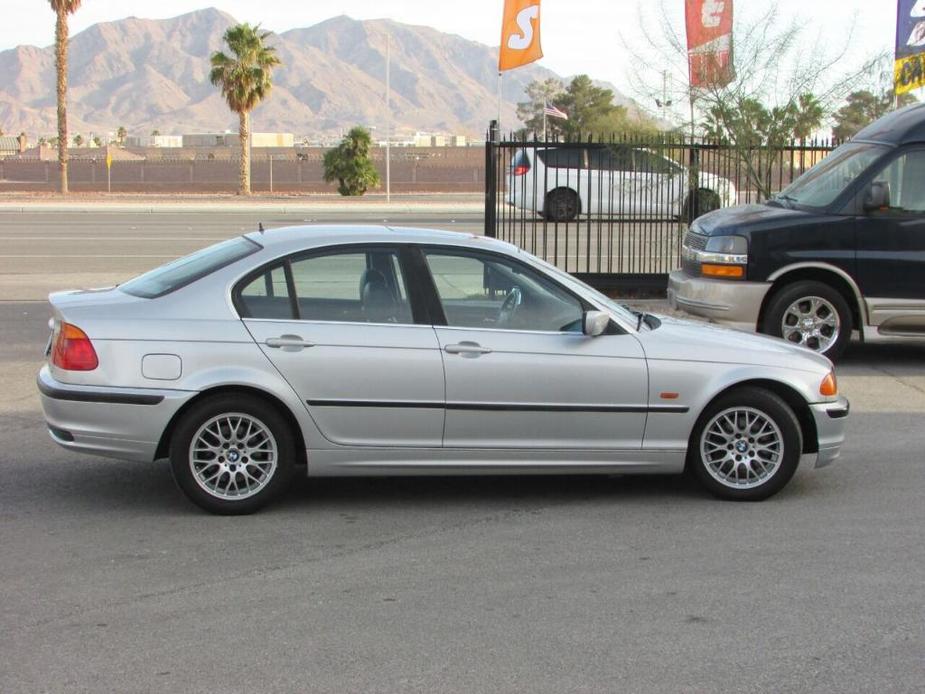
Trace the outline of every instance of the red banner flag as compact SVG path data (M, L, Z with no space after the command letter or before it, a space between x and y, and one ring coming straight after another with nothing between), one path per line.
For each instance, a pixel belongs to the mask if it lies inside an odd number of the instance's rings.
M690 81L691 87L722 87L734 79L732 52L733 0L686 0L686 24Z

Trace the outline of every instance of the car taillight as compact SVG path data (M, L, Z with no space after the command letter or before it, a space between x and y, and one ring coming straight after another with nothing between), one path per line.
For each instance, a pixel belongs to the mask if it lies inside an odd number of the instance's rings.
M59 368L66 370L79 371L90 371L96 369L99 363L95 350L88 336L78 327L62 321L57 328L52 349L52 363Z
M515 176L523 176L527 174L530 170L530 166L526 164L518 164L512 168L512 174Z

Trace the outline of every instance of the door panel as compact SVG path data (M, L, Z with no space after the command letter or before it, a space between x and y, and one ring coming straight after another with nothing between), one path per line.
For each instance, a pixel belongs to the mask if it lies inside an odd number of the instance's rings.
M857 220L857 257L858 281L862 294L879 306L902 311L901 303L878 301L884 299L902 299L912 301L910 308L916 307L919 319L925 303L925 220L925 149L916 149L900 155L894 159L872 180L890 185L890 203L887 209L870 212Z
M496 447L602 449L640 449L646 420L648 393L647 368L640 345L632 335L608 335L592 338L576 333L545 334L511 331L439 327L435 329L443 352L446 375L447 406L444 445L448 447ZM471 345L490 351L453 353L456 345Z
M446 419L444 441L446 447L500 447L579 449L640 449L647 412L647 367L641 347L633 335L613 333L590 339L581 332L583 303L539 271L503 256L488 253L442 249L424 249L424 256L448 324L435 327L446 373Z
M263 351L301 398L324 437L337 444L387 446L439 446L442 440L444 413L444 373L438 344L431 325L413 325L414 307L405 277L406 262L399 259L407 250L376 246L324 251L282 260L278 266L260 271L244 281L235 298L245 324ZM289 319L280 319L288 307Z
M344 445L413 446L441 446L444 420L444 380L443 365L433 329L429 326L401 325L379 325L285 321L245 320L245 324L267 357L293 387L307 406L320 431L332 442ZM267 341L284 335L299 337L315 346L298 349L267 346Z

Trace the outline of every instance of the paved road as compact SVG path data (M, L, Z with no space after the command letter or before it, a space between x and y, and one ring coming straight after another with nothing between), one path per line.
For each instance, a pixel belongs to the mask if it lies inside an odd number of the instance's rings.
M824 471L802 472L784 492L769 502L751 505L714 502L681 478L595 478L300 481L286 499L259 516L221 519L201 514L180 497L163 462L146 465L76 456L54 446L43 431L33 379L47 332L44 302L0 301L0 596L0 692L65 691L573 692L807 692L914 692L925 682L925 510L924 348L854 348L840 369L842 388L854 402L843 459ZM110 251L115 242L87 238L131 234L91 219L22 276L42 291L59 280L58 267L81 248ZM0 218L5 238L14 226L5 214ZM158 253L174 248L166 238L157 242Z

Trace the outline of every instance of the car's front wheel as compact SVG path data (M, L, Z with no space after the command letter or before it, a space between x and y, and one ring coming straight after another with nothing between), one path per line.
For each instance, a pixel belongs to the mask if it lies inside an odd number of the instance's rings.
M170 448L170 461L175 481L189 499L202 508L213 513L231 515L253 513L286 489L292 474L295 457L295 442L288 423L276 409L260 399L245 395L218 395L203 400L195 405L185 414L173 432Z
M742 501L759 501L774 495L784 487L796 471L802 452L802 436L798 420L789 405L777 395L764 389L747 387L734 390L717 398L701 415L690 438L686 467L710 493L720 498Z

